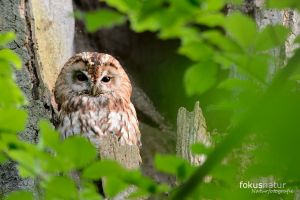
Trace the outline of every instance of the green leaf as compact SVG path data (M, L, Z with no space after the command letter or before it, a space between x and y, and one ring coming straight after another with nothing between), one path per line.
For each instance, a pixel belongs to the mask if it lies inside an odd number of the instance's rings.
M220 64L220 68L223 69L227 70L232 68L234 65L233 61L227 58L223 55L219 54L216 54L214 58L214 60L219 66Z
M299 35L295 38L294 43L295 43L299 44L300 42L300 36Z
M150 31L155 32L153 31L158 31L161 27L162 22L161 20L163 17L163 13L158 11L154 11L156 12L152 13L150 17L137 18L137 19L132 21L131 24L131 28L135 31L139 33L139 32Z
M84 170L82 174L82 177L95 180L99 179L105 176L105 177L116 176L120 177L125 173L125 169L119 164L115 161L109 160L100 160L102 161L98 161L89 166L85 169Z
M213 54L213 51L211 47L200 41L191 41L183 44L179 49L179 53L186 56L192 60L195 61L203 61L211 59Z
M274 48L279 46L283 46L286 40L289 33L289 30L285 27L281 25L269 25L261 31L258 35L256 43L256 50L261 51L262 51Z
M14 76L12 74L13 70L11 66L7 61L1 60L0 61L0 74L1 78L6 79L10 79Z
M147 199L148 195L146 194L148 193L143 190L138 189L133 192L129 194L128 199Z
M243 0L226 0L227 5L228 4L232 4L239 5L243 3L245 1Z
M179 180L183 180L187 178L191 173L192 172L192 168L187 161L174 155L161 155L157 154L155 157L154 162L155 168L160 171L168 174L175 175Z
M159 155L159 154L155 156L154 164L156 169L162 172L169 173L167 174L177 175L178 169L183 163L182 159L176 156L172 155Z
M239 48L239 45L231 39L221 33L221 32L213 30L209 30L211 31L207 31L202 34L202 37L210 43L217 46L218 47L224 51L229 52L235 52L240 53L242 50L240 46ZM217 54L216 51L214 52L215 56Z
M33 197L33 193L29 191L15 191L10 193L9 194L9 195L5 197L5 200L22 200L20 199L25 200L31 200L35 199Z
M32 171L27 167L26 167L23 165L17 165L17 167L20 177L25 178L33 178L37 176L38 172L36 171Z
M120 178L114 177L109 177L105 179L104 184L104 193L109 197L113 197L119 193L125 190L128 186L128 184L124 183Z
M124 182L128 183L128 184L136 186L139 190L143 191L146 193L154 194L160 192L162 192L155 182L151 179L147 177L143 176L141 172L137 170L133 170L125 172L122 178Z
M300 74L298 73L299 74L295 74L290 77L290 80L300 81Z
M256 79L256 81L265 82L266 80L266 76L268 72L270 58L269 54L259 54L255 55L239 54L226 54L226 57L233 61L236 65L239 73L240 73L244 76Z
M50 147L54 149L57 149L60 143L61 143L59 134L58 132L54 130L53 126L47 121L45 120L41 120L39 123L40 131L40 135L39 144L37 144L41 147L39 148Z
M11 150L8 152L8 156L19 163L17 167L18 167L18 169L20 176L24 178L31 177L33 178L38 172L38 168L36 164L36 160L34 154L24 150Z
M58 177L52 177L52 179L48 182L45 185L46 195L45 193L46 199L52 200L50 199L77 199L77 190L74 181L69 178L65 177L61 177L57 176Z
M141 2L136 0L105 0L106 3L111 6L116 8L120 11L126 13L131 13L139 9L140 5Z
M82 200L101 200L103 199L101 195L98 193L97 188L95 184L90 182L85 182L81 180L81 187L79 191L79 199Z
M100 29L101 28L109 28L114 26L119 25L124 23L126 19L125 18L123 15L115 11L104 9L100 9L102 10L88 12L84 13L75 13L75 17L76 16L79 18L84 20L86 25L87 31L92 32L94 32Z
M244 68L245 71L262 82L265 82L267 77L266 77L268 72L269 62L269 56L267 55L257 55L251 58L251 56L249 62L249 63L247 68Z
M188 1L179 1L177 0L170 2L169 9L166 9L164 5L166 2L162 0L155 0L151 1L145 1L141 4L141 8L135 18L131 18L131 25L134 30L138 32L147 31L161 31L160 36L165 38L169 38L173 37L173 38L181 32L181 29L185 29L184 24L190 20L197 9Z
M27 115L26 111L13 108L0 108L0 133L1 131L12 132L18 132L24 129L25 127L27 116Z
M38 160L38 165L43 172L46 173L59 173L68 171L70 169L70 165L69 167L64 160L65 159L59 158L61 157L56 156L55 152L54 152L47 148L43 149L42 150L39 146L38 149L39 150L36 156L37 162Z
M202 94L208 90L214 85L216 81L217 69L218 68L216 64L211 62L206 62L202 63L199 63L194 65L187 69L186 73L185 71L184 79L186 91L188 95L201 94Z
M155 193L161 191L156 185L154 181L148 178L143 176L140 171L136 170L128 170L121 166L118 162L111 160L102 160L96 162L89 166L85 169L84 170L82 174L82 178L95 180L99 180L101 178L105 178L105 180L111 179L113 183L114 181L118 180L118 184L120 184L120 188L118 190L116 187L116 191L120 192L120 190L123 190L125 186L129 185L133 185L135 186L146 193ZM112 188L108 188L110 195L115 195L114 189Z
M285 1L279 0L267 0L265 3L266 7L269 8L295 8L300 9L300 2L297 0L283 0Z
M237 12L232 14L225 18L225 20L224 27L229 36L234 40L242 47L246 49L252 47L256 39L256 37L257 31L255 22L250 18Z
M196 22L197 20L197 23L209 26L210 27L220 26L223 25L225 18L225 16L223 14L219 13L206 13L202 15L198 17L197 16Z
M63 143L62 143L57 151L57 156L65 161L67 166L69 169L80 168L87 166L90 163L96 159L97 153L95 148L86 138L75 136L71 137L70 137L63 141Z
M3 60L8 62L12 64L18 69L20 69L22 66L22 62L18 55L13 51L9 49L3 49L1 50L0 51L0 60Z
M3 104L1 105L9 107L12 106L19 106L23 104L25 99L20 89L15 83L12 79L2 78L0 78L0 104Z
M4 46L8 44L10 42L14 40L15 38L16 37L14 32L7 32L5 33L1 33L0 36L0 46Z
M198 41L200 36L199 32L195 28L186 26L185 27L179 26L175 26L173 27L169 27L168 29L164 29L159 33L159 37L162 39L179 38L180 38L183 44L187 44L194 41Z
M226 2L224 1L226 0L204 0L202 3L202 9L204 10L213 11L217 11L223 8L224 8Z
M194 143L196 144L192 144L191 149L192 153L197 154L206 154L206 155L210 153L211 149L207 147L203 144L199 143Z
M1 165L8 161L7 157L2 153L0 153L0 165Z
M235 79L233 79L229 78L231 79L226 79L220 83L218 87L224 89L237 92L241 91L245 91L249 92L249 91L253 92L257 92L263 89L258 86L259 85L254 83L249 80Z
M20 141L17 134L13 134L5 132L2 132L1 135L0 146L0 150L4 151L5 152L12 150L19 149L19 148L23 148L24 144L22 141Z
M198 0L191 0L185 1L177 0L174 0L170 1L171 5L170 6L171 8L177 11L181 11L184 13L179 13L177 14L178 16L185 15L189 12L193 12L198 9L199 5L200 5L200 1ZM165 1L163 0L156 0L162 2L161 4L160 4L163 9Z

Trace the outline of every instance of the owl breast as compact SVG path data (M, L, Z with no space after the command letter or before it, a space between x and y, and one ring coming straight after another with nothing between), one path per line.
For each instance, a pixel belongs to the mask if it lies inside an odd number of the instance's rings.
M101 137L108 135L108 134L116 136L121 144L140 145L140 135L138 126L138 122L133 105L129 101L128 109L119 109L115 109L122 107L120 106L110 105L110 102L106 102L100 99L94 100L87 97L75 99L67 104L61 106L64 106L60 113L60 122L58 128L64 138L74 135L81 135L87 138L98 148L101 143Z

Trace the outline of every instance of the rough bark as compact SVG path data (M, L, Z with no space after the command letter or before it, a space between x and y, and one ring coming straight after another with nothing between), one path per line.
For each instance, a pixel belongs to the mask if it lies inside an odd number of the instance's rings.
M102 139L101 144L99 147L99 150L100 158L103 159L115 160L122 164L125 167L129 169L135 169L139 168L141 161L141 159L138 146L131 145L121 145L118 141L116 137L110 135Z
M37 80L36 73L32 66L34 65L34 55L32 55L32 42L30 38L30 32L28 29L30 26L30 17L26 9L28 5L25 1L19 0L16 1L2 0L0 2L0 31L15 31L17 35L17 39L8 46L17 52L22 57L24 65L21 71L16 72L17 81L27 98L29 103L28 109L29 111L29 117L28 124L25 131L22 134L22 138L33 142L36 140L37 130L36 121L40 113L45 110L41 101L39 101L37 92L39 83ZM19 177L16 169L14 163L10 162L0 167L0 188L2 194L14 190L22 188L33 188L33 180L23 180Z
M14 31L18 37L8 46L14 51L19 54L23 61L23 67L21 71L16 71L17 82L27 99L28 103L27 108L29 115L26 128L20 135L22 139L32 142L36 142L38 138L38 122L41 118L52 119L52 113L50 99L52 86L59 68L66 58L71 55L73 48L73 43L72 39L74 34L73 27L74 22L72 18L68 18L73 4L70 0L61 2L57 0L53 1L21 0L0 0L0 32ZM33 190L35 181L27 179L26 180L19 178L14 162L10 162L0 167L0 194L5 194L11 191L21 189L28 189Z

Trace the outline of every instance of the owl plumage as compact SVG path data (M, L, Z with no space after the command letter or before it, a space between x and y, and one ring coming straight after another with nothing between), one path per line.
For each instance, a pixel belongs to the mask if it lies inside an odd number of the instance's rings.
M132 87L129 79L126 73L118 61L113 57L107 54L92 52L83 52L75 55L69 59L62 69L56 81L54 91L55 101L57 105L59 114L58 121L58 129L64 137L66 137L77 134L81 134L86 137L97 147L101 144L101 137L110 134L116 136L121 144L137 145L140 146L140 133L135 109L130 99L132 91Z

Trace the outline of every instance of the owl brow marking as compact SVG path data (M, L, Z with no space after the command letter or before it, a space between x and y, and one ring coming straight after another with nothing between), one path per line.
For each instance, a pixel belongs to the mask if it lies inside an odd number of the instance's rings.
M88 65L89 69L88 67L88 73L93 77L94 81L94 82L99 78L99 74L97 72L97 68L99 67L108 66L112 67L116 69L118 69L118 66L116 65L112 62L103 62L105 63L100 63L100 65L96 63L93 65Z
M110 62L104 62L106 63L102 63L101 66L110 66L116 68L114 69L118 69L118 68L114 63Z

